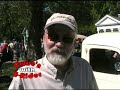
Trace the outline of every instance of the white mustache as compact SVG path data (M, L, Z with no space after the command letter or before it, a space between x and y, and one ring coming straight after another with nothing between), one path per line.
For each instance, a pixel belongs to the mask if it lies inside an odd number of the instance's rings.
M64 48L60 48L54 47L50 50L53 51L60 53L66 54L66 50Z

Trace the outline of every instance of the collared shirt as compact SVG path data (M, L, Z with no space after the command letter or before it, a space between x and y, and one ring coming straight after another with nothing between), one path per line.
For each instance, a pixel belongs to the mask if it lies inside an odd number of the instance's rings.
M88 63L88 62L78 57L72 57L71 62L72 62L69 68L65 74L65 75L60 71L53 66L47 59L46 56L41 59L37 60L37 62L41 64L41 67L39 68L34 67L35 69L35 71L33 70L35 73L41 72L41 76L36 78L32 77L34 78L21 78L18 76L13 78L13 79L9 87L9 89L98 89L96 81L93 74L91 66ZM24 67L26 67L25 65Z

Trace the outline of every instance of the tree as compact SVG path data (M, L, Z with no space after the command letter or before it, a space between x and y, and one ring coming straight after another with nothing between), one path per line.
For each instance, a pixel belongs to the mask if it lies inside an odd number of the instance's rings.
M22 35L21 33L24 27L30 26L29 25L31 15L29 11L29 9L28 2L22 1L1 1L0 4L0 13L1 11L0 16L0 32L1 32L0 34L1 38L5 37L9 39L10 40L12 40L14 38L20 40L22 39Z
M24 28L28 29L29 31L29 44L28 42L29 49L35 53L36 57L40 58L41 57L42 57L41 47L41 43L40 40L42 37L43 28L47 19L54 13L56 12L69 14L73 15L78 23L78 32L79 34L90 35L97 32L96 31L95 23L100 19L107 14L109 14L115 16L119 13L120 5L120 1L75 1L71 0L61 1L46 1L40 0L42 1L1 1L0 4L0 38L2 41L3 37L5 37L11 40L14 38L19 40L23 39L22 32ZM32 49L29 48L34 48Z
M29 41L30 47L29 45L30 48L28 49L31 49L31 45L34 45L32 47L34 51L33 54L35 53L36 54L36 58L41 58L43 53L42 54L41 41L43 29L43 5L44 1L40 0L42 1L31 1L30 3L32 15L30 27L30 29L29 33L30 33Z

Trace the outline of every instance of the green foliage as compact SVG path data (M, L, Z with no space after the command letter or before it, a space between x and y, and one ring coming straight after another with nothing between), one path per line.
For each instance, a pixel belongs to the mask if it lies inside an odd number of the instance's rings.
M4 63L0 68L0 75L5 76L12 76L13 78L13 73L17 70L13 65L13 63Z
M49 17L51 13L52 14L56 12L71 14L71 15L75 16L76 19L78 23L78 27L79 29L78 33L89 35L97 32L96 31L95 23L100 19L107 14L117 15L115 14L117 14L119 9L117 8L120 8L119 5L120 7L119 1L115 2L116 1L74 1L68 0L66 1L61 1L51 2L47 2L47 5L46 6L48 7Z
M14 68L13 63L4 63L0 68L0 86L1 90L7 90L12 80L13 74L17 69ZM10 79L10 77L11 77L11 78Z
M0 33L1 31L0 36L3 37L7 37L8 39L12 39L14 38L19 39L23 38L22 37L21 33L24 27L28 27L30 22L31 14L29 10L28 2L22 1L1 1L0 4L0 13L1 11L0 16Z
M44 2L43 13L43 23L44 25L46 21L51 15L52 14L56 12L63 13L71 14L71 15L75 16L76 19L78 23L79 33L83 33L89 34L96 33L96 30L95 23L100 19L107 14L115 16L119 13L120 7L120 1L75 1L67 0L65 1L46 1ZM24 28L25 27L29 29L32 16L31 12L32 8L30 2L26 1L1 1L0 4L0 39L4 37L6 37L10 39L16 38L21 39L22 37L21 33ZM36 7L36 5L33 6ZM44 26L43 24L42 26Z

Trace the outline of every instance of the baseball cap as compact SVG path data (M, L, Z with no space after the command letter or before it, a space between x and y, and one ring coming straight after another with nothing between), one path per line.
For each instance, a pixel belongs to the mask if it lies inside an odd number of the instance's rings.
M77 24L75 19L72 15L62 14L58 13L54 13L47 21L45 25L44 30L50 26L54 24L63 24L69 27L75 32L79 31L78 30Z

